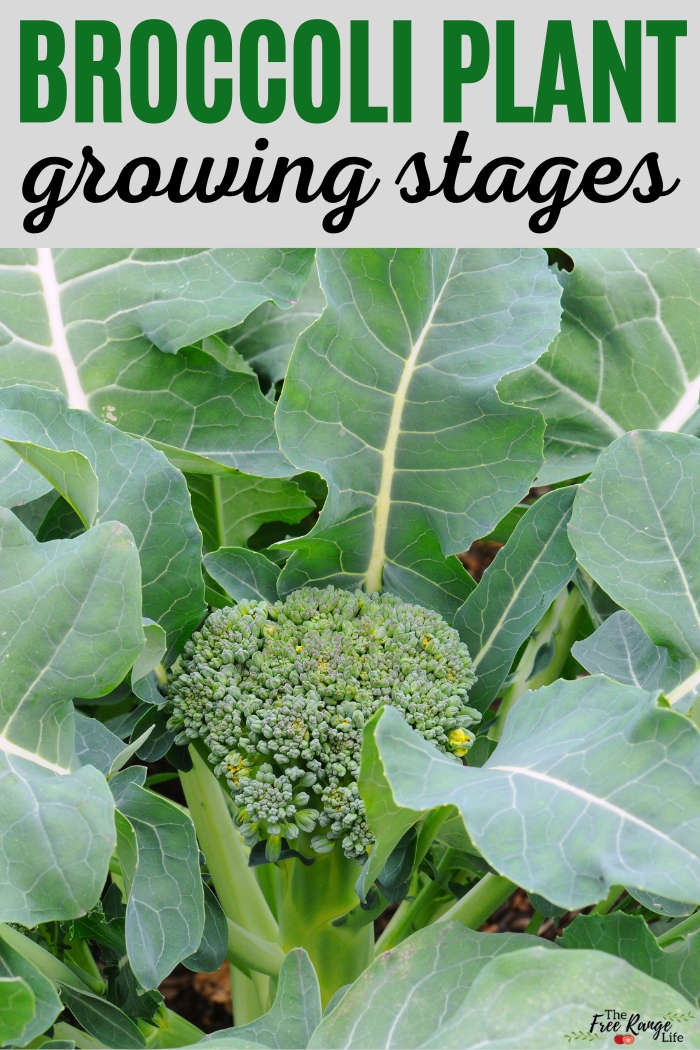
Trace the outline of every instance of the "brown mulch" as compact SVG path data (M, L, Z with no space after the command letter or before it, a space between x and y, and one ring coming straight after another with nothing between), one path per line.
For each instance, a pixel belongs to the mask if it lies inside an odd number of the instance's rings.
M496 933L511 932L525 932L534 914L535 910L524 890L518 888L511 897L479 928L481 932L492 932ZM539 936L552 941L562 934L564 928L570 924L579 912L566 912L559 920L559 924L556 927L551 919L545 919L537 932Z
M485 571L494 559L503 544L493 541L483 540L476 540L468 551L457 556L476 582L480 581Z
M161 985L160 990L164 997L166 1006L176 1012L208 1034L215 1031L232 1026L231 990L229 965L226 961L220 969L212 973L193 973L180 964Z

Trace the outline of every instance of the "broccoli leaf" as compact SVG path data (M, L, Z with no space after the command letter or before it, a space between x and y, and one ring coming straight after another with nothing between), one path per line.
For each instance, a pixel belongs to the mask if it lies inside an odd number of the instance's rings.
M188 492L183 476L146 442L131 437L96 419L88 413L69 409L60 393L23 386L0 390L0 436L18 442L29 442L53 451L76 451L86 458L99 482L98 522L119 520L130 529L140 553L143 593L143 613L161 625L168 635L169 645L175 647L191 633L203 613L203 584L200 565L201 537L192 514Z
M203 463L213 460L261 474L291 473L277 445L272 421L274 406L264 399L255 376L232 372L191 344L240 323L257 307L270 299L287 310L298 301L314 258L312 249L43 249L0 254L0 323L8 336L3 346L0 385L22 382L64 392L72 408L91 409L101 420L117 423L121 429L188 452Z
M224 547L211 554L204 555L203 563L209 575L236 601L247 600L264 600L273 603L278 599L277 586L280 570L278 566L260 553L243 548Z
M696 1007L700 1007L700 933L689 936L671 950L660 947L652 931L641 916L631 916L619 911L609 915L579 915L566 930L558 942L562 947L572 949L595 949L624 959L633 966L658 980L663 981L678 991Z
M126 918L126 943L130 964L141 985L148 990L156 988L178 963L197 951L202 939L205 918L203 889L199 866L199 851L193 824L188 814L165 798L131 781L121 785L116 802L120 818L117 823L119 835L118 852L128 891Z
M61 985L61 996L75 1017L88 1033L92 1035L106 1046L118 1047L122 1050L142 1050L147 1044L137 1025L119 1008L107 1000L91 993L77 989L67 985Z
M35 1013L35 996L27 981L20 977L6 976L0 975L0 1041L3 1045L19 1040L25 1031L29 1029Z
M624 684L634 685L650 692L661 690L667 695L691 676L697 667L696 660L686 657L674 659L666 648L654 645L641 626L630 613L622 611L612 615L589 637L574 644L571 652L581 665L592 674L604 674ZM689 689L677 706L684 713L700 691L700 683Z
M115 841L113 800L104 776L90 765L69 774L61 775L32 761L0 752L0 916L0 920L31 926L50 920L73 918L83 914L96 904L104 885Z
M5 441L5 443L48 480L64 498L78 515L83 525L88 528L94 523L98 508L99 491L97 478L89 462L85 457L74 451L59 451L49 448L43 448L30 442Z
M520 520L509 540L486 571L480 583L457 613L453 623L470 650L477 681L470 691L470 703L484 711L498 694L521 644L531 633L552 601L573 576L576 564L575 555L567 536L567 529L576 490L573 486L552 491L539 499Z
M222 547L244 547L251 536L266 522L279 521L295 525L315 509L315 504L293 480L255 477L237 473L230 473L225 476L186 474L188 486L192 495L193 510L203 534L205 548L211 553Z
M538 478L541 485L590 473L600 452L628 430L643 429L699 433L700 357L696 335L700 317L700 252L695 249L572 249L575 271L558 274L564 289L561 333L537 362L501 381L498 390L503 400L542 410L546 420L545 463Z
M236 1041L254 1040L244 1045L258 1045L274 1050L303 1050L308 1046L310 1037L321 1021L321 1000L318 980L312 964L305 950L298 948L287 953L280 971L277 994L271 1010L257 1020L243 1026L218 1032L203 1041L202 1045L237 1046L237 1042L229 1043L225 1041L229 1036Z
M590 478L579 487L568 532L581 564L618 604L635 616L655 646L667 648L673 661L692 660L693 672L668 695L672 702L685 699L700 681L700 575L698 571L696 523L700 515L700 440L689 435L638 431L618 440L602 454Z
M118 685L144 645L138 552L128 528L116 521L106 521L76 539L40 544L11 511L0 508L0 645L4 684L0 700L0 749L38 762L60 773L68 773L74 757L72 696L100 697Z
M205 918L202 938L196 952L183 959L183 964L189 969L196 972L210 972L218 970L225 960L228 946L228 928L225 914L218 899L208 885L203 884Z
M597 951L553 952L539 946L496 957L487 964L476 977L462 1005L420 1046L444 1050L477 1047L489 1050L506 1047L563 1049L589 1032L594 1015L601 1013L603 1003L620 1002L628 1015L637 1011L646 1022L673 1015L671 1026L690 1046L700 1038L700 1027L685 998L669 986L642 973L624 961ZM659 1045L653 1030L635 1036L635 1046L651 1048ZM614 1047L612 1032L596 1045ZM348 1047L361 1044L345 1043Z
M0 441L0 506L11 507L24 505L37 499L51 490L52 486L48 481L6 444Z
M76 711L74 715L75 729L75 743L76 755L81 765L92 765L106 776L115 771L127 760L130 754L120 764L120 760L130 748L125 748L123 741L109 730L102 722Z
M689 719L657 704L653 696L602 677L589 677L576 682L562 681L523 695L510 713L497 748L481 769L458 765L412 731L395 708L386 707L376 721L374 733L380 768L377 774L386 778L396 805L415 811L455 804L476 847L497 872L565 909L579 908L603 899L611 886L623 884L679 900L700 902L700 819L695 801L700 773L700 733Z
M474 586L453 555L466 550L474 539L486 535L528 490L541 462L542 423L539 415L505 405L496 397L495 384L506 373L539 356L558 329L560 288L541 250L322 250L317 257L321 283L328 305L321 318L297 339L275 421L284 453L299 469L319 472L329 483L329 496L316 526L308 536L284 544L295 552L280 575L280 590L285 593L308 582L375 591L383 586L405 599L433 607L451 619Z
M258 306L239 326L219 333L219 337L230 351L237 354L254 369L261 381L269 388L284 379L296 338L319 317L325 306L325 298L320 287L317 270L314 265L298 301L291 308L282 310L270 301ZM214 353L223 364L230 368L230 355L206 346L208 353Z
M53 1022L61 1011L61 1003L51 981L34 965L0 937L0 979L20 978L24 981L33 994L34 1000L31 1018L25 1025L21 1032L13 1037L20 1045L25 1045L45 1031ZM4 1012L0 1009L0 1016ZM0 1042L4 1041L0 1035Z
M539 944L556 950L554 945L529 935L477 933L455 922L437 923L422 929L392 950L381 954L347 991L334 1010L326 1016L312 1037L309 1048L362 1047L418 1047L434 1033L445 1017L452 1016L462 1005L472 984L482 969L493 959L502 954L520 951Z

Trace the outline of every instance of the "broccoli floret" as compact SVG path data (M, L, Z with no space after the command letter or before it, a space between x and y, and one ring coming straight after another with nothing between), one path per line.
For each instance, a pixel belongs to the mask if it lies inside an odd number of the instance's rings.
M397 707L413 728L442 751L460 760L475 738L469 727L481 718L479 712L465 705L469 689L476 682L468 649L438 613L402 601L389 594L368 595L331 588L303 588L274 604L250 601L214 611L186 645L168 688L173 710L168 726L180 730L177 741L183 743L199 736L206 742L217 775L226 777L234 799L243 836L249 846L264 838L268 860L276 860L284 837L292 846L302 830L311 836L311 849L320 855L333 849L339 839L346 857L363 861L374 842L357 785L363 725L383 703Z

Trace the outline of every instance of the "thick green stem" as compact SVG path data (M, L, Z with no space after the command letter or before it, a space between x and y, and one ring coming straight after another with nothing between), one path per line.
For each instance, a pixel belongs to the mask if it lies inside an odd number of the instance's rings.
M180 774L191 817L221 904L228 919L263 941L277 941L278 927L252 870L248 865L247 854L239 833L234 826L221 787L206 761L194 746L189 748L194 768L190 772ZM269 978L265 975L254 972L242 982L237 982L246 993L241 992L238 1013L236 1014L236 984L234 980L234 1020L237 1025L253 1020L249 1015L254 1009L246 982L254 986L259 1007L258 1015L269 1008ZM248 1017L246 1021L241 1020L242 1015Z
M575 640L579 614L584 604L580 592L575 588L569 592L565 589L559 594L543 617L524 651L511 684L504 694L499 709L498 720L490 733L493 738L500 739L507 715L514 704L525 691L534 690L557 681L559 677ZM531 677L536 657L541 648L551 643L555 646L551 661L544 670Z
M517 887L514 883L502 876L489 873L484 877L446 912L438 918L436 922L458 921L469 928L477 930L500 905L504 903Z
M665 947L684 937L700 928L700 909L665 933L658 937L657 942L661 947Z
M262 996L255 979L262 976L252 972L248 975L244 973L235 965L231 965L230 969L234 1025L239 1027L250 1023L268 1011L269 991L264 990L265 1001L263 1001ZM267 983L270 979L265 977Z
M277 863L277 897L280 943L285 952L299 946L306 949L317 971L324 1006L341 986L354 981L372 960L373 924L357 929L347 924L335 927L331 922L349 911L359 903L354 887L360 872L358 864L344 856L338 844L332 852L318 858L308 867L296 859Z

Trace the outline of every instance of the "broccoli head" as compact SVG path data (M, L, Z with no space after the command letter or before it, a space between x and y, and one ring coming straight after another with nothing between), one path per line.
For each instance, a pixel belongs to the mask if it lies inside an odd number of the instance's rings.
M234 607L215 610L186 645L169 683L173 713L168 725L179 730L178 743L202 736L217 774L225 776L231 788L243 837L249 846L264 838L268 860L278 858L284 837L291 846L302 831L310 835L310 849L318 854L331 851L339 840L346 857L364 860L374 841L358 788L363 725L383 703L397 707L414 729L442 751L459 761L475 738L469 727L482 717L465 703L475 678L468 649L438 613L402 601L389 594L352 593L331 587L301 588L277 603L243 601Z

